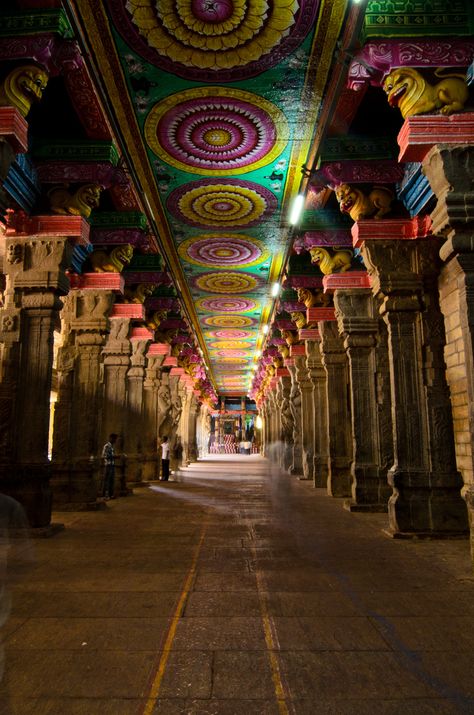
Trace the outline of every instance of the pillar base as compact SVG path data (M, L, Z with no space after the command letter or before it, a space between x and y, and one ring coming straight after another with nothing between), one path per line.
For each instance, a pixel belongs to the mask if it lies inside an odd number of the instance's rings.
M86 505L94 505L97 501L98 494L101 493L102 483L102 475L100 471L103 467L97 467L89 460L85 460L82 464L69 464L53 463L51 484L53 495L53 511L83 511L95 508Z
M468 512L465 500L461 497L462 479L460 473L438 473L422 471L407 471L393 469L389 471L389 482L394 486L394 492L388 501L389 523L389 530L394 533L409 534L446 534L446 539L451 534L460 534L467 533L469 529Z
M65 530L65 524L54 522L46 526L26 529L11 529L8 534L10 538L14 539L37 538L49 538Z
M451 532L447 531L434 531L406 532L396 531L389 529L382 529L382 533L389 538L403 540L414 540L418 539L423 540L444 540L469 539L469 530L459 532L455 531Z
M346 499L343 504L343 508L347 511L355 513L387 513L388 509L387 504L383 504L377 503L369 504L371 503L365 504L357 503L349 499Z
M51 519L52 493L50 485L51 464L20 464L0 465L0 492L16 500L24 509L31 528L46 528L50 526Z

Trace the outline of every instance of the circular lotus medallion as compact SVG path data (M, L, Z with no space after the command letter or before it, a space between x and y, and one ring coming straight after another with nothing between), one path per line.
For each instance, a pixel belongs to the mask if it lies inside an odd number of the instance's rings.
M209 233L187 239L178 247L178 253L183 260L196 265L218 268L249 267L262 263L269 258L269 252L259 240L238 234L227 233Z
M225 356L234 357L249 357L249 353L247 351L241 350L221 350L216 353L218 357L227 357Z
M234 329L229 329L227 330L220 330L209 333L210 337L227 340L236 340L244 338L247 339L251 339L255 337L253 332L249 331Z
M218 87L200 87L172 95L155 105L150 112L145 123L145 138L151 149L163 160L181 170L200 174L223 175L239 174L257 169L273 161L284 149L288 140L288 126L285 116L276 106L256 95L241 90Z
M206 228L242 226L254 226L273 213L277 206L277 200L273 193L258 184L229 179L224 183L209 179L189 183L174 190L170 195L167 202L168 209L179 219L189 224Z
M196 305L198 309L205 310L211 312L225 312L234 313L249 312L257 309L257 302L248 298L239 297L239 298L231 296L218 298L210 296L201 298L196 301Z
M251 291L257 287L258 281L253 276L241 273L219 272L221 273L212 273L199 276L195 281L195 285L200 289L214 293L239 293Z
M242 358L236 357L232 357L228 356L230 357L222 357L220 358L220 362L224 363L241 364L242 362Z
M280 62L300 45L314 24L319 3L315 0L279 0L273 3L266 0L159 0L108 0L118 30L129 45L146 60L171 73L193 80L208 82L216 80L220 82L239 80L256 75Z
M256 320L246 316L221 315L208 317L203 319L203 324L208 326L237 328L251 326L257 324Z
M250 347L249 343L242 341L234 340L232 341L218 341L210 343L210 347L216 349L249 349Z

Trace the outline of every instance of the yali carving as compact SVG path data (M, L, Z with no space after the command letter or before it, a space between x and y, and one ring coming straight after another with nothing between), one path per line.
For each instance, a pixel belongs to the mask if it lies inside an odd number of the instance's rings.
M340 207L340 211L344 213L348 213L353 220L357 221L370 218L379 219L390 212L392 203L394 199L394 195L389 189L382 187L376 187L367 195L360 189L347 184L342 184L335 189L335 195Z
M73 194L68 191L66 187L57 187L52 189L48 192L52 213L67 215L79 215L88 219L93 209L98 207L102 188L99 184L90 183L82 186Z
M398 107L404 119L409 116L424 114L436 111L447 116L455 112L462 111L469 95L468 89L464 75L458 74L440 75L440 68L434 72L437 77L443 77L440 82L435 85L429 84L417 70L409 67L402 67L394 70L387 76L383 84L383 88L387 95L390 106Z
M49 77L45 70L35 65L26 65L17 68L10 72L4 80L0 90L0 106L15 106L25 118L30 110L33 103L41 100L43 92L47 85Z

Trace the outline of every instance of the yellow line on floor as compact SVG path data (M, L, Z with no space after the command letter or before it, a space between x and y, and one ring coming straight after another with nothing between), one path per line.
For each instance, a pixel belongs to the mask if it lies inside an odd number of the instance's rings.
M282 680L279 661L277 653L279 649L278 642L274 635L272 625L272 621L268 611L268 592L265 585L263 575L256 570L256 578L259 601L263 624L266 645L272 674L272 678L277 702L280 715L291 715L287 702L288 697ZM255 563L256 561L256 552L253 548Z
M183 609L195 578L197 563L208 525L204 523L191 566L189 570L172 619L162 651L160 659L142 715L151 715L154 709L157 700L174 639L178 623L182 615Z

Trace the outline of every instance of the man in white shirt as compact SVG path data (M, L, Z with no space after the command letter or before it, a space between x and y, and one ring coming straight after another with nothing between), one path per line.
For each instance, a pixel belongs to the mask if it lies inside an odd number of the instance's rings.
M161 469L161 481L169 481L169 468L170 464L169 455L170 449L167 435L162 438L161 448L162 452Z

